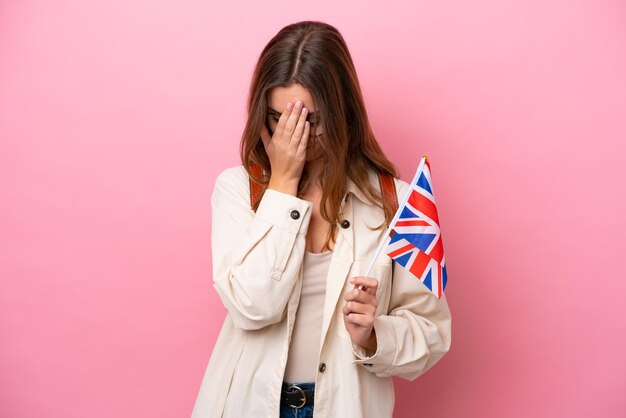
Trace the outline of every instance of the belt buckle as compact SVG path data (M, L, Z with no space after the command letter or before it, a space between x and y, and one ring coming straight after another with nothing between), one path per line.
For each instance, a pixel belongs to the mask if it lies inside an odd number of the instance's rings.
M306 395L303 389L296 385L291 385L287 388L289 389L293 389L292 388L296 389L301 392L302 396L302 404L300 405L295 405L287 404L291 407L296 408L302 408L306 403Z

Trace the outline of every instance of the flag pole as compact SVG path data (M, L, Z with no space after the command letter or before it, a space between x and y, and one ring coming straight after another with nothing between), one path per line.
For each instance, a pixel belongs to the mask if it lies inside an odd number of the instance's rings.
M427 160L427 156L423 156L419 164L418 168L412 181L409 185L405 194L402 201L399 205L398 209L384 234L382 242L380 243L374 256L371 260L363 276L368 276L375 263L386 243L389 237L389 233L399 217L403 207L404 207L411 193L414 184L416 184L420 174L423 170L423 166ZM359 284L358 289L362 290L363 286Z

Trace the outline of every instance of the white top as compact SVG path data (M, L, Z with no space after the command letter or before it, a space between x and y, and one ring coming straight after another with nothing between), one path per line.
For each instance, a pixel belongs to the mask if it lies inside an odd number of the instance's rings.
M313 253L305 251L303 262L303 279L299 305L296 314L293 332L290 344L284 380L288 382L314 382L317 374L323 312L326 288L326 279L332 255L332 251L320 253Z

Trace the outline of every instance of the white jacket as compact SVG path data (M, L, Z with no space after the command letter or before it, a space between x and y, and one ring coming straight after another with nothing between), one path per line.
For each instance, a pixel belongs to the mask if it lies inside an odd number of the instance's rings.
M271 189L265 191L256 213L251 210L249 181L244 166L226 168L217 178L212 196L212 242L213 286L228 311L205 372L192 413L192 418L278 418L281 390L290 340L301 289L305 239L312 212L312 202ZM377 340L377 352L368 358L364 348L352 343L343 321L344 294L355 287L348 282L349 277L363 275L386 230L369 230L384 221L384 212L370 203L352 181L347 179L348 192L342 201L342 212L349 225L340 226L328 273L321 335L318 372L316 377L314 418L391 418L395 400L392 375L412 381L431 367L448 351L451 343L451 318L445 295L439 300L413 275L400 266L392 266L392 260L382 252L368 276L378 278L378 304L374 324ZM405 195L408 185L404 180L394 179L399 200ZM369 179L379 189L378 177L371 171Z

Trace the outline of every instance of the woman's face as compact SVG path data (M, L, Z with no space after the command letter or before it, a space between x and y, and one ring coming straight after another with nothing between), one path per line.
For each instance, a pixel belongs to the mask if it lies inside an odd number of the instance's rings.
M288 87L275 87L269 93L269 98L267 119L267 123L271 134L275 131L281 114L286 108L290 101L293 105L298 100L302 101L304 106L308 109L307 119L311 124L307 147L307 153L306 160L309 161L316 159L322 156L322 152L318 142L323 131L323 126L318 120L317 110L314 106L312 97L308 90L300 84L295 83Z

